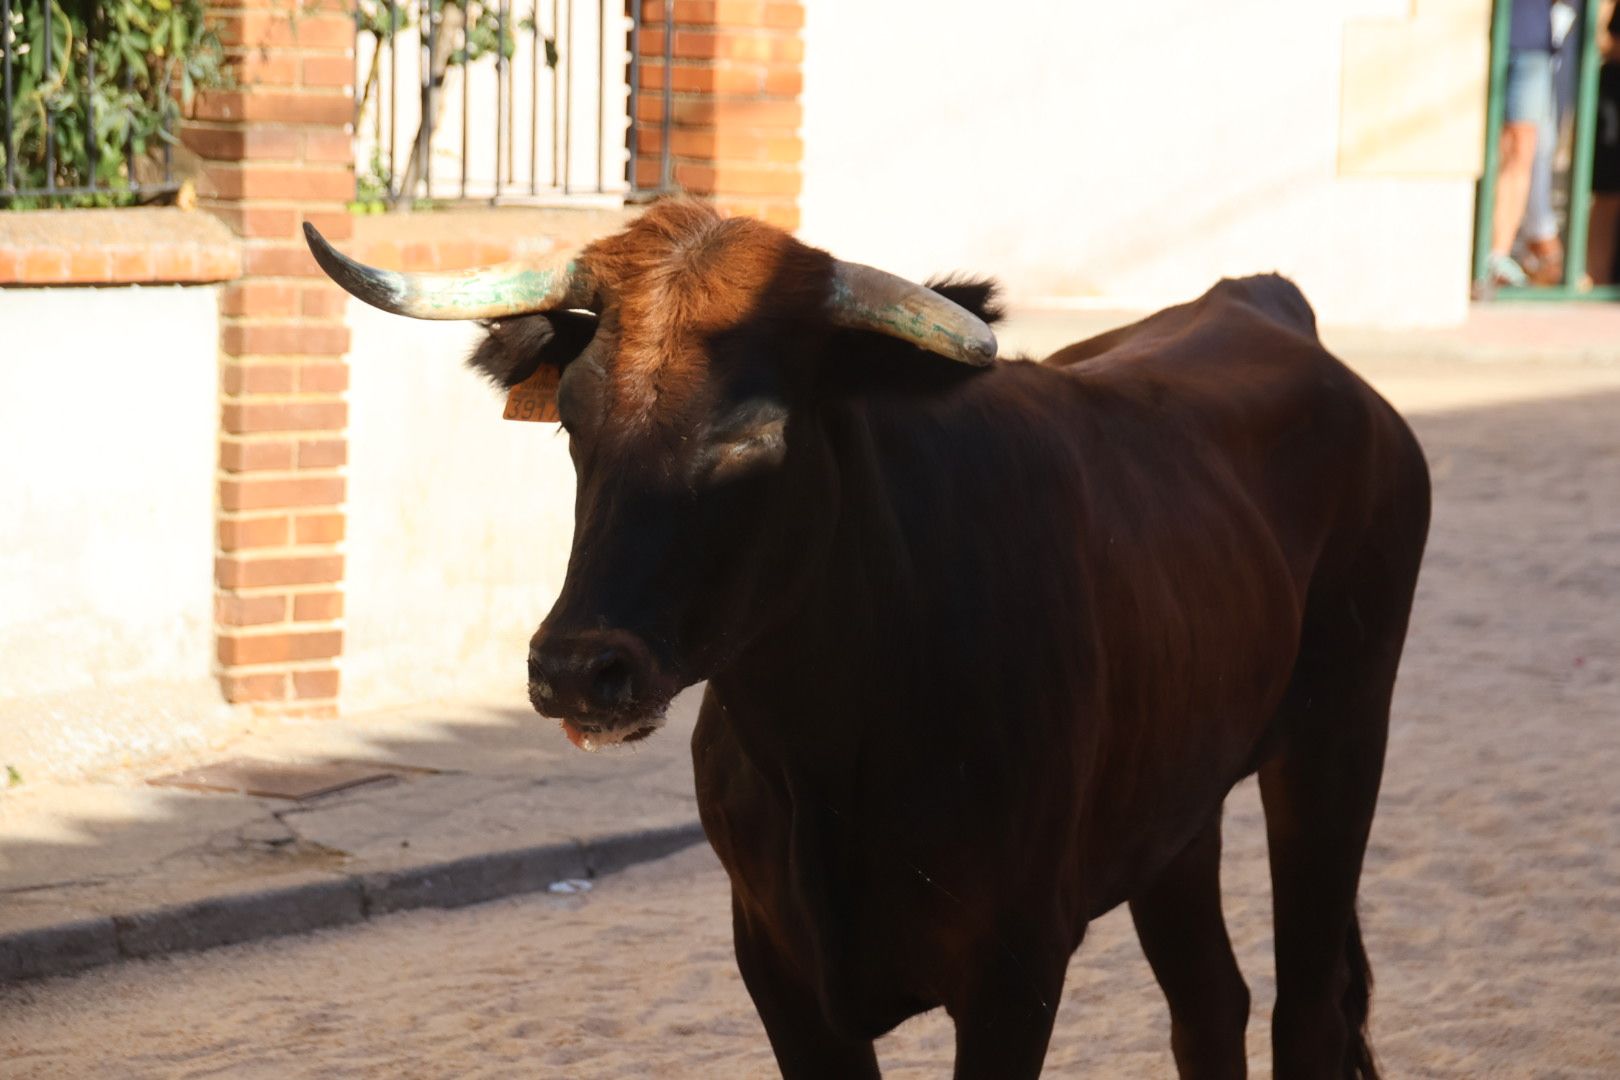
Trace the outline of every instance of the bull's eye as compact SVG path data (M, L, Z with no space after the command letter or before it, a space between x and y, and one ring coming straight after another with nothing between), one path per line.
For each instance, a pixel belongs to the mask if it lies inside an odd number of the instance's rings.
M732 437L712 444L703 456L701 468L705 478L712 483L725 483L767 471L781 464L786 452L785 419L775 418L736 434Z

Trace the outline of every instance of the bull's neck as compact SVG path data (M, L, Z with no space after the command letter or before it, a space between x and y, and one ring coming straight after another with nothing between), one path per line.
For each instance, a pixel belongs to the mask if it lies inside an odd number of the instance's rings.
M922 597L917 555L942 539L922 534L944 522L929 520L927 493L918 492L918 475L952 433L891 403L886 409L849 405L824 417L823 430L838 470L836 522L825 545L813 554L807 577L783 615L712 681L735 726L762 725L769 730L738 733L757 754L784 754L799 764L849 762L851 745L861 741L875 723L902 742L905 734L892 728L921 720L919 702L929 694L917 684L936 657L918 653L940 637L928 622L938 617L938 605Z

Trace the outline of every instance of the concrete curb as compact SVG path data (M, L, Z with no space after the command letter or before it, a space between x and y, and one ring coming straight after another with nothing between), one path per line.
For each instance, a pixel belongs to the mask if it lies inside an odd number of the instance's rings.
M572 842L496 852L394 869L305 874L299 881L270 888L224 892L195 901L100 917L65 916L62 921L0 936L0 985L78 972L124 960L191 951L357 923L388 914L422 908L452 908L538 891L563 878L598 878L630 866L668 855L703 841L702 827L695 821L674 826L616 834Z

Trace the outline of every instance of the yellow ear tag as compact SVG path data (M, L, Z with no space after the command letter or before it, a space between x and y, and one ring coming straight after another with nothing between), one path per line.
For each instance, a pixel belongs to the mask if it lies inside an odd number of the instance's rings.
M560 380L561 369L553 364L541 363L533 375L510 388L504 412L504 419L511 420L539 422L559 422L560 416L557 407L557 390Z

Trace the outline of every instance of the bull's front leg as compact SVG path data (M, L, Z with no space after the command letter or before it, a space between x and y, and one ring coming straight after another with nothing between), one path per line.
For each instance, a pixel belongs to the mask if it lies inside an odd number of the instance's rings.
M765 1028L784 1080L876 1080L880 1074L872 1041L851 1040L830 1028L814 991L797 976L762 928L751 926L745 911L733 896L734 943L739 970Z
M946 1006L956 1025L955 1080L1033 1080L1041 1073L1063 987L1069 951L1057 935L1005 929L976 949L978 963L955 1000Z

